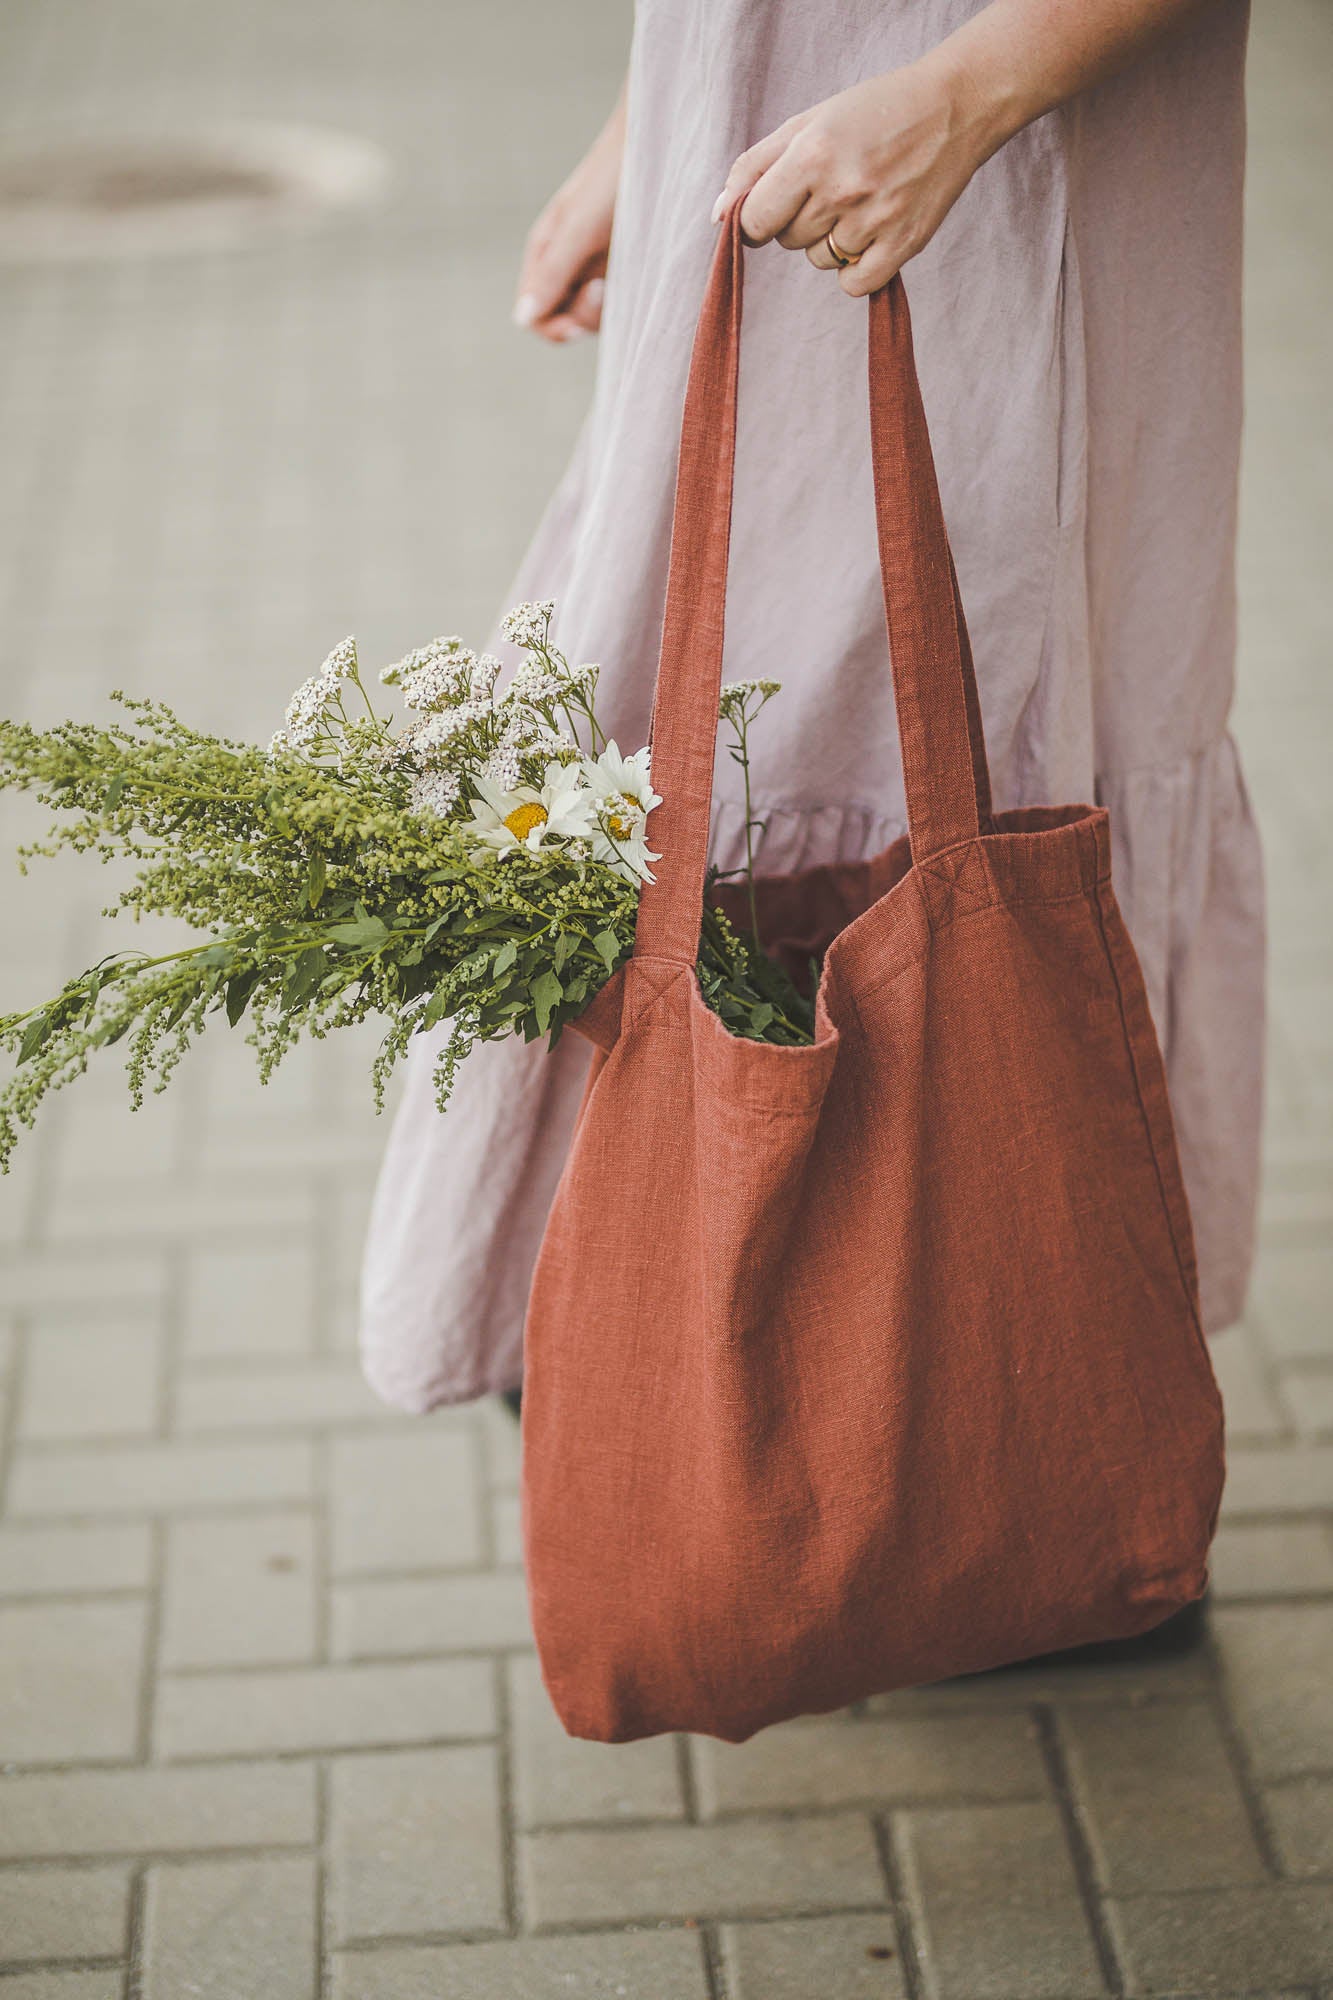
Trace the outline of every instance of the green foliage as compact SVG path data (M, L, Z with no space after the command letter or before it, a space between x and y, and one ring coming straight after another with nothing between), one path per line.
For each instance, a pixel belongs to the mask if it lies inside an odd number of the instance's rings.
M127 950L82 973L42 1007L0 1018L0 1044L15 1056L18 1069L0 1096L0 1164L50 1092L83 1073L95 1051L125 1039L131 1099L166 1086L183 1053L213 1017L246 1022L264 1081L303 1032L317 1037L375 1014L389 1023L372 1071L377 1100L415 1033L450 1023L436 1067L437 1095L445 1103L461 1057L474 1042L514 1033L555 1039L631 952L639 884L572 847L545 846L482 860L464 829L412 805L412 774L375 750L319 762L286 748L268 751L196 733L162 705L118 697L129 720L105 728L69 722L46 732L0 721L0 787L30 791L62 817L23 858L67 850L138 863L137 879L113 907L128 917L172 915L206 934L196 945L157 956ZM811 1039L811 1009L775 966L710 910L703 923L698 974L705 997L734 1032L775 1043Z

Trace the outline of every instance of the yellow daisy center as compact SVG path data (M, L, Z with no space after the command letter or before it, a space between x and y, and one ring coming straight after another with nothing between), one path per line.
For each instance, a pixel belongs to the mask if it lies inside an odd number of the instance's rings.
M621 793L608 800L605 809L605 827L610 836L617 841L627 841L634 835L635 827L636 803Z
M505 817L503 823L519 842L523 841L534 828L546 822L549 815L543 805L535 800L521 804Z

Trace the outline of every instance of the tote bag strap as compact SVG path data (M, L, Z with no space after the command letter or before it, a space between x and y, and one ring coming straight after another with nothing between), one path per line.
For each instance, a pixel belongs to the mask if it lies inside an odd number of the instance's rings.
M743 250L737 202L723 226L696 329L683 412L664 620L651 730L653 784L664 800L652 817L653 846L661 850L656 881L641 892L635 954L695 964L707 860L722 662L735 447ZM913 861L917 863L988 828L991 810L985 746L969 641L942 513L934 465L914 364L908 305L897 277L869 301L870 430L879 552Z

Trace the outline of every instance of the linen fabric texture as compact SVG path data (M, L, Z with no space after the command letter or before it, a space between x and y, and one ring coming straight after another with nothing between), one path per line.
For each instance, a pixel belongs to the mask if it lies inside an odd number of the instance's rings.
M782 1048L734 1037L702 1000L694 969L708 848L736 426L742 251L735 210L720 240L696 334L683 418L667 598L652 734L658 879L641 897L634 954L578 1024L595 1046L594 1062L538 1259L525 1329L522 1506L531 1610L545 1682L567 1731L612 1742L682 1729L739 1741L772 1722L867 1696L1148 1628L1201 1594L1223 1477L1222 1412L1200 1324L1193 1243L1161 1060L1140 969L1112 891L1107 812L1083 804L992 813L980 709L912 355L907 299L899 279L869 303L871 441L879 550L910 833L874 857L760 881L760 931L791 962L822 952L813 1046Z

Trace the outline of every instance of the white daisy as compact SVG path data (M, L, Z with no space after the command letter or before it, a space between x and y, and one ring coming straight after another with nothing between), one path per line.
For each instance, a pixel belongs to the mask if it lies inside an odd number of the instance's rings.
M647 864L661 857L646 845L646 820L653 809L663 801L653 790L649 778L649 749L645 747L626 757L612 738L598 758L584 758L582 769L593 803L593 855L630 879L655 881Z
M552 761L546 765L543 784L539 789L523 784L507 790L480 774L473 779L476 795L472 802L472 818L466 830L476 835L482 845L502 854L523 847L534 851L553 839L585 838L592 830L592 800L578 767Z

